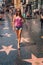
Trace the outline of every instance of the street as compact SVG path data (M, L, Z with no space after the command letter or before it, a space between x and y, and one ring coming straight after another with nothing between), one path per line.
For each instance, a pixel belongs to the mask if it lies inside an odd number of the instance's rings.
M16 34L12 29L11 23L11 19L10 15L9 15L6 13L5 12L4 19L3 21L0 21L0 65L43 65L43 28L41 31L41 23L39 18L35 19L28 19L30 20L26 19L26 21L23 25L22 38L21 39L20 50L18 50L17 45L17 38Z

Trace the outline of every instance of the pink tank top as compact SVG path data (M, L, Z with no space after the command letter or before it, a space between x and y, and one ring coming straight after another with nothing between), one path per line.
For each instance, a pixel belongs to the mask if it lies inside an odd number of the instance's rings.
M20 18L16 18L14 24L14 25L18 27L22 26L22 19Z

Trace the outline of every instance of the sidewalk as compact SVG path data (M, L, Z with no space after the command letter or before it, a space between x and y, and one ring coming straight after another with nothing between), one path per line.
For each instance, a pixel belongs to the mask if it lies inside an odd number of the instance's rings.
M0 26L1 29L0 29L0 32L2 30L2 33L1 34L5 35L3 37L0 37L0 65L43 65L43 43L41 41L43 41L42 39L38 40L38 42L35 44L30 43L31 41L29 40L28 45L27 42L26 42L27 40L26 40L26 37L27 39L31 39L31 35L33 35L32 38L34 38L36 42L37 41L36 39L37 39L37 36L35 36L35 33L36 35L39 35L39 30L38 29L39 29L39 22L34 22L34 20L32 22L30 22L31 20L28 20L26 23L24 23L23 32L22 32L22 36L23 38L22 39L25 39L26 41L23 40L23 43L20 44L20 50L18 50L18 48L17 48L17 39L16 39L16 34L12 30L10 25L9 17L6 16L6 20L3 22L4 23L4 26ZM36 26L36 23L38 23L38 25ZM28 21L28 25L26 25ZM6 28L6 26L8 27ZM35 28L35 30L33 28ZM33 31L31 32L31 31ZM35 32L33 33L33 32ZM40 40L42 40L40 41ZM10 19L11 20L11 19ZM34 22L34 23L33 23ZM32 28L32 29L31 28ZM38 28L38 29L37 29ZM39 37L40 38L40 37ZM40 42L41 42L41 43Z

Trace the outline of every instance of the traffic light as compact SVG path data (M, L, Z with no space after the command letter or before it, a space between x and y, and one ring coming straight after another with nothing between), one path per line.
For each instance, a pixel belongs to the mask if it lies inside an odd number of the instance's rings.
M26 0L21 0L22 4L22 5L26 4Z

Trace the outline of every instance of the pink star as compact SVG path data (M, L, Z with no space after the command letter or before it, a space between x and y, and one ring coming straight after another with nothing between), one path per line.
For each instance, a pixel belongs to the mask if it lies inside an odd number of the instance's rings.
M26 38L22 37L21 40L21 42L30 42L30 38Z
M6 33L4 34L3 35L7 37L11 37L12 34Z
M29 62L33 64L31 65L43 65L43 58L38 58L34 55L32 53L32 59L23 59L23 61Z
M2 48L4 48L0 50L0 52L1 52L5 51L7 55L11 52L9 51L13 51L17 49L12 48L12 45L8 46L4 46L3 44Z
M6 30L10 28L9 27L5 27L2 29Z

